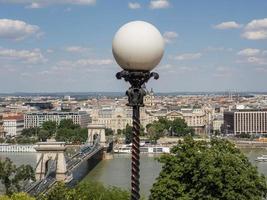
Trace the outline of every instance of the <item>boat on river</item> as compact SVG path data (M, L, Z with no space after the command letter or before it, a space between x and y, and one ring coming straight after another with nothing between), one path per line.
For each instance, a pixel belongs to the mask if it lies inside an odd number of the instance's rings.
M169 153L170 153L170 147L165 146L149 145L140 145L140 153L154 154ZM122 145L114 148L114 153L123 154L130 154L131 152L132 146L130 145Z
M267 155L263 155L258 157L254 160L256 161L261 162L267 162Z

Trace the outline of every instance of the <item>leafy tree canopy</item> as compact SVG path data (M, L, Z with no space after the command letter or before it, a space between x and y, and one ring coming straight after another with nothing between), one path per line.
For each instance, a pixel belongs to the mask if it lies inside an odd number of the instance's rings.
M10 196L5 195L1 196L0 195L0 200L35 200L35 198L28 195L29 194L23 193L15 193Z
M38 135L38 134L40 130L40 128L36 127L32 128L34 127L30 128L23 129L21 135L27 137L32 137Z
M105 128L105 135L108 136L109 136L114 134L114 131L110 128Z
M41 129L38 134L38 139L42 141L45 141L51 137L52 135L49 131L42 129Z
M122 134L125 135L125 142L126 144L130 144L132 141L132 126L131 126L128 124L127 124L125 129L122 130Z
M73 119L65 119L61 120L58 128L61 129L65 128L68 129L73 129L80 128L80 125L74 124L72 120Z
M0 160L0 180L3 185L4 185L6 192L7 195L10 195L15 192L20 192L24 183L30 180L35 180L35 174L33 168L29 165L21 165L20 167L16 167L13 163L9 158L4 159L6 160Z
M42 129L48 131L50 135L56 134L55 133L57 129L57 122L55 121L45 121L44 123L43 121L42 128Z
M130 198L130 196L128 192L116 187L104 187L102 184L93 182L82 182L73 188L69 188L67 187L62 183L60 183L53 188L47 195L40 197L40 200L77 200L75 199L84 200L115 200L125 200Z
M149 199L166 200L174 200L178 199L185 200L261 200L267 195L267 188L265 176L259 174L256 167L252 165L244 154L231 143L229 141L217 139L213 139L210 143L203 141L195 141L189 136L185 138L184 142L180 142L177 146L173 147L170 154L162 156L159 160L163 165L162 171L151 189L151 194Z
M154 121L153 123L147 125L146 127L148 132L151 127L154 133L155 131L156 137L157 138L162 137L162 136L167 134L173 136L180 136L178 137L189 135L194 135L194 133L195 133L193 128L189 127L188 126L184 119L180 118L176 118L173 120L169 120L166 118L161 117L158 121Z

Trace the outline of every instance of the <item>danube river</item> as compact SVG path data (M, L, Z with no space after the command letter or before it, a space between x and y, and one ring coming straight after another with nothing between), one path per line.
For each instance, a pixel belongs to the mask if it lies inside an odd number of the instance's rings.
M124 154L115 154L113 159L109 160L104 160L99 163L84 179L84 181L89 180L98 181L104 183L105 185L116 186L127 189L131 188L130 187L130 175L131 159L130 155ZM145 155L141 155L140 178L141 185L140 187L141 193L144 197L149 195L149 191L155 179L158 175L161 169L161 164L156 161L154 156ZM36 153L0 153L0 158L7 157L14 161L14 163L18 165L25 164L29 164L35 167L36 157ZM247 148L242 150L248 157L251 162L257 166L260 172L267 176L267 162L255 162L256 157L263 154L267 154L267 149L249 149Z

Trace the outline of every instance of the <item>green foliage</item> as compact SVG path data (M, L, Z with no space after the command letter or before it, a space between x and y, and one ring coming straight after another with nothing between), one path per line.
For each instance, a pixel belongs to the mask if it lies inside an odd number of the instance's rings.
M172 121L171 122L171 131L173 132L172 135L177 136L183 136L190 135L194 135L194 130L192 128L188 127L184 119L178 118L177 118Z
M117 133L120 134L126 135L125 136L125 142L126 144L130 144L132 141L132 131L133 127L128 124L127 124L125 128L126 129L120 130L119 128ZM144 136L144 129L141 125L140 130L140 136Z
M69 143L74 143L78 144L86 142L87 138L87 129L85 128L67 129L69 128L60 128L62 129L58 129L56 136L56 140L59 141L63 141Z
M157 132L155 127L154 126L150 126L147 131L147 134L149 139L151 143L156 144L158 139L160 138L161 134L158 132Z
M162 117L157 121L152 122L154 123L149 124L146 126L148 135L151 141L152 142L156 142L156 140L165 135L176 136L180 137L188 135L192 135L192 137L195 133L193 128L189 127L188 126L185 121L185 120L181 118L177 118L172 121Z
M215 130L213 134L216 136L222 135L221 134L219 130Z
M48 131L50 135L56 134L55 133L57 129L57 125L56 121L46 121L44 122L43 122L42 126L42 130L44 130Z
M23 181L35 180L35 176L33 168L29 165L21 165L20 167L16 167L9 158L4 159L6 160L0 160L0 179L2 184L4 185L6 192L7 195L11 195L12 193L21 191L22 185L25 182Z
M69 188L64 185L63 183L60 183L53 188L47 195L39 197L39 200L78 200L76 199L83 200L123 200L131 198L128 192L123 190L116 187L111 187L105 188L102 184L93 182L82 182L73 188Z
M41 129L38 134L38 139L42 141L45 141L51 137L52 135L49 131L42 129Z
M10 196L5 195L1 196L0 195L0 200L35 200L35 198L28 195L29 194L23 193L15 193Z
M240 138L247 138L248 139L252 137L249 133L242 133L237 136Z
M68 129L75 129L80 128L80 125L74 124L72 120L73 119L64 119L62 120L61 120L58 128L61 129L65 129L63 128Z
M0 143L4 143L5 141L5 139L4 138L0 138Z
M37 142L36 138L34 137L27 137L20 135L16 137L16 143L21 144L32 144Z
M117 132L118 135L121 135L122 134L122 130L120 129L118 129Z
M31 128L23 129L21 135L21 136L28 137L32 137L37 136L40 130L40 128L36 127L35 128Z
M225 140L213 139L210 143L203 141L195 141L190 137L186 137L184 142L180 142L177 146L173 147L170 154L162 156L159 160L163 165L162 171L151 189L151 194L149 199L166 200L174 200L178 199L187 200L201 200L205 199L210 200L262 200L267 195L267 188L265 176L259 174L256 167L252 165L244 154L231 143Z
M105 134L106 136L110 136L114 135L114 131L110 128L105 128Z
M57 141L63 141L69 143L80 144L86 142L87 138L87 129L85 128L81 128L80 125L74 124L72 120L70 119L64 119L60 121L60 122L58 126L57 123L53 121L47 121L42 124L42 128L33 128L23 129L22 134L14 139L10 139L6 142L13 143L25 144L34 143L38 141L45 141L50 138L54 136L55 137Z
M125 129L122 130L122 134L125 135L125 142L126 144L130 144L132 141L132 126L131 126L128 124L127 124Z

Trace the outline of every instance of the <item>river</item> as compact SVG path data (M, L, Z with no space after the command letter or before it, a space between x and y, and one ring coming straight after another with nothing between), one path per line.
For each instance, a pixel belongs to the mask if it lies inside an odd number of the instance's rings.
M129 154L115 154L113 159L109 160L104 160L99 163L94 169L90 171L83 181L89 180L102 182L107 186L116 186L127 189L130 189L131 158ZM153 183L158 175L161 169L161 164L157 161L155 156L141 155L140 162L140 191L142 195L147 197L151 188ZM36 153L0 153L0 158L9 157L17 165L26 164L31 164L34 168L36 161ZM263 154L267 154L267 149L249 149L247 148L242 150L248 157L251 162L258 167L259 172L260 172L267 176L267 162L255 162L256 157ZM4 188L0 188L0 191Z

